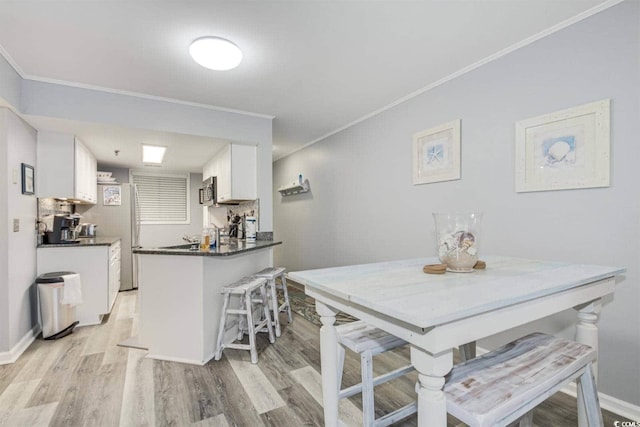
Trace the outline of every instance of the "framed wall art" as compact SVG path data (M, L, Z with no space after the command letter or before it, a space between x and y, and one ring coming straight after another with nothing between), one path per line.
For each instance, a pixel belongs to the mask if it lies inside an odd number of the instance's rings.
M103 206L121 206L121 187L118 185L114 186L103 186Z
M460 179L460 134L461 120L459 119L414 134L413 139L413 185Z
M33 195L35 191L35 178L34 167L24 163L22 163L21 166L22 190L22 194L27 195Z
M601 187L608 187L610 180L610 100L606 99L572 108L516 122L516 192L526 192Z

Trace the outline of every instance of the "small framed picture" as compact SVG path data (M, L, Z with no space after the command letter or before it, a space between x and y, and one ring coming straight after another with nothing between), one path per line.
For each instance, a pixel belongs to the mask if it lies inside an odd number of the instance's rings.
M118 184L117 186L103 186L103 206L121 206L121 188Z
M21 164L22 186L22 194L27 195L33 195L35 190L35 176L34 167L24 163Z
M609 187L610 173L610 100L608 99L516 122L516 192L528 192L600 187Z
M413 185L461 179L460 160L461 156L460 145L460 134L461 120L460 119L414 134L413 139Z

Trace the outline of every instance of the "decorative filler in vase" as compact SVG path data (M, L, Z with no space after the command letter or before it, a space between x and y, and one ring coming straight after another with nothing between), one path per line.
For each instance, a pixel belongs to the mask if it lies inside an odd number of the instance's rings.
M478 261L478 239L482 217L482 213L476 212L470 212L466 213L433 213L435 225L438 254L441 262L447 266L447 271L456 272L470 272L474 271L474 266Z

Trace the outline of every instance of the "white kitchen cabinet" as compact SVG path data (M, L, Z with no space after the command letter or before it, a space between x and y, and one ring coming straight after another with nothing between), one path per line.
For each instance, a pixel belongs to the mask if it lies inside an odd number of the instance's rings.
M120 285L120 241L118 240L108 245L38 247L37 252L37 274L66 271L78 273L80 277L83 303L76 306L76 316L81 325L101 324L102 316L109 313L113 307Z
M97 163L95 158L88 148L74 135L54 132L39 132L37 148L37 183L36 190L38 198L61 198L73 200L82 203L97 203Z
M212 176L217 176L217 201L220 203L227 203L248 200L255 200L257 197L257 156L256 147L252 146L236 144L228 144L209 161L203 169L203 177L206 178Z
M214 157L211 159L204 165L203 170L203 180L218 175L217 168L217 157Z
M75 180L76 198L91 203L97 203L97 163L95 158L86 146L76 138L75 141L75 163L76 167Z

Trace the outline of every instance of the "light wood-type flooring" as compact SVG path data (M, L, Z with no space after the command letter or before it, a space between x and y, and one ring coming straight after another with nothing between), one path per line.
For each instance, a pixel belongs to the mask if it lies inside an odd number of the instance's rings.
M101 325L78 328L72 335L56 341L36 340L13 365L0 365L0 426L248 426L322 426L319 327L296 314L293 323L288 325L283 315L283 334L273 345L264 337L259 337L259 364L251 365L247 351L225 350L222 360L198 366L147 359L143 350L120 347L116 345L138 331L135 313L137 293L133 291L120 293L113 312ZM575 399L558 393L535 411L534 423L540 427L577 425ZM414 399L415 373L376 388L376 405L379 416ZM379 355L374 361L376 372L388 370L408 362L408 350ZM341 403L341 416L346 425L358 426L361 417L359 396L355 396ZM347 351L344 386L359 382L359 360ZM605 412L605 425L610 426L621 417ZM398 424L402 426L416 426L416 419L415 415ZM459 423L450 418L451 427Z

